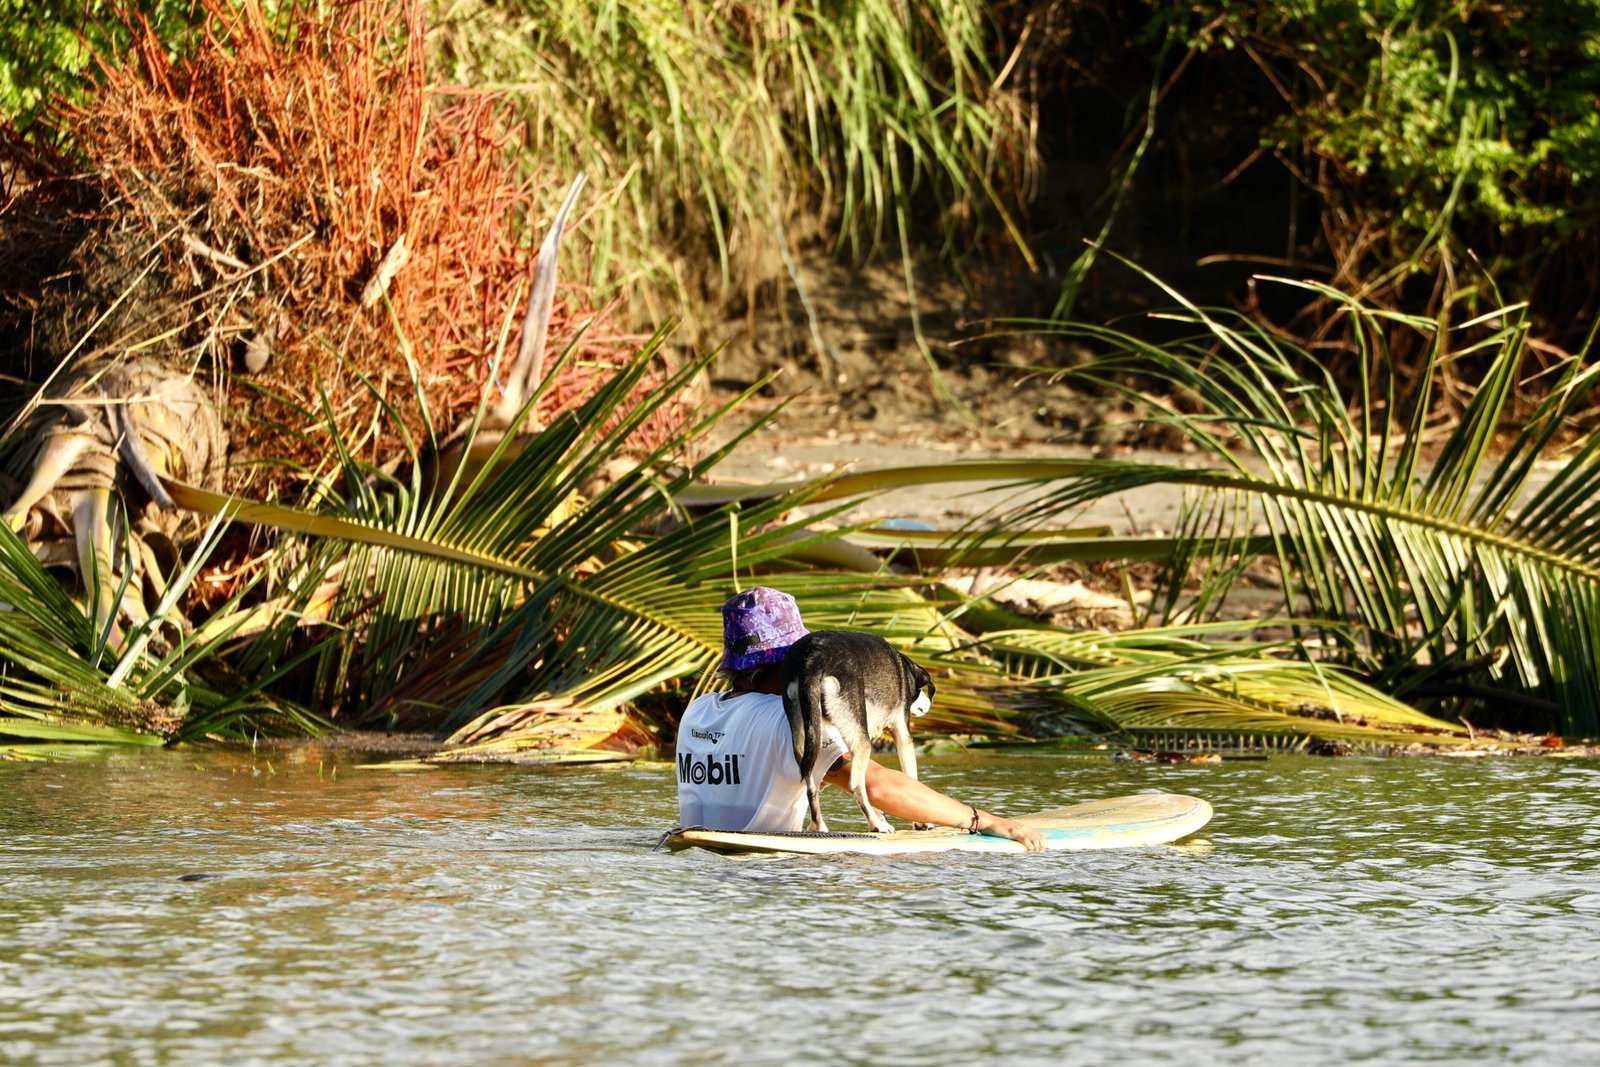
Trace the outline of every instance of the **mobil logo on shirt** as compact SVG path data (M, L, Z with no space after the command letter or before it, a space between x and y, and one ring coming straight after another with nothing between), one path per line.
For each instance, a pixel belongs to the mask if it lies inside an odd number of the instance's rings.
M729 754L720 756L708 753L702 754L683 752L677 758L679 782L695 785L740 785L740 754Z

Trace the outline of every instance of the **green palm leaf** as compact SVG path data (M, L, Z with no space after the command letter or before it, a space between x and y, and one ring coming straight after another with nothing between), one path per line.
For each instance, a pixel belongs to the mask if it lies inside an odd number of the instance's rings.
M1193 485L1211 498L1230 493L1247 503L1236 510L1219 509L1210 537L1235 540L1242 521L1265 521L1285 567L1287 608L1325 619L1352 619L1357 627L1317 630L1360 667L1398 689L1468 663L1480 663L1484 683L1521 692L1520 707L1535 713L1505 725L1586 735L1600 731L1600 658L1595 657L1600 561L1598 442L1586 437L1557 463L1555 449L1597 379L1582 354L1561 362L1538 404L1509 443L1495 437L1524 378L1526 326L1514 307L1499 314L1503 324L1453 353L1435 323L1373 311L1318 285L1318 293L1343 303L1356 396L1345 396L1332 370L1310 354L1246 322L1230 323L1190 304L1168 319L1200 328L1189 340L1158 346L1115 331L1076 326L1058 328L1104 345L1107 354L1081 372L1083 377L1116 390L1127 371L1160 378L1200 403L1202 415L1162 414L1222 462L1216 469L1193 471L1158 465L1087 472L1066 480L1015 520L1040 522L1092 498L1148 480ZM1440 361L1469 353L1487 360L1482 381L1459 423L1433 457L1423 454L1430 382ZM1391 345L1396 333L1420 335L1429 345L1417 395L1402 396Z
M1265 740L1284 748L1301 747L1313 739L1337 740L1376 750L1420 743L1438 746L1464 745L1473 739L1459 726L1422 714L1366 685L1343 670L1308 660L1293 641L1274 644L1234 641L1235 624L1206 624L1112 633L1028 627L992 630L935 654L915 654L934 674L939 691L934 710L918 723L919 736L945 734L1044 738L1087 735L1145 745L1227 747Z
M0 736L57 742L158 744L168 739L207 736L230 737L316 732L321 720L289 704L261 695L262 680L229 685L227 694L203 683L198 672L203 664L217 669L220 640L195 638L176 617L175 608L209 556L221 527L216 523L195 548L187 565L167 582L165 594L149 620L133 628L119 647L113 648L106 633L97 633L92 620L9 527L0 523L0 602L6 606L6 624L0 628Z

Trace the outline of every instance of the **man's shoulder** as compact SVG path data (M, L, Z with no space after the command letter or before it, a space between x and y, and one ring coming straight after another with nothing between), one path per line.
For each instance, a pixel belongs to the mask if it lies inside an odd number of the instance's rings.
M691 702L681 719L684 724L715 722L747 730L759 729L776 721L787 722L781 697L773 694L745 693L734 695L721 693L704 695Z
M724 692L703 694L689 704L687 711L699 714L743 714L751 711L772 710L782 711L782 697L776 694L744 692L735 694Z

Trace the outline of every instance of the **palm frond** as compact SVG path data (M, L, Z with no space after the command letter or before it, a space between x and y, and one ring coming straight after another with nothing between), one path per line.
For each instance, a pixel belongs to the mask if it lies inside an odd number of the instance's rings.
M1115 391L1129 372L1164 380L1200 405L1199 416L1167 411L1158 417L1182 428L1220 462L1214 469L1189 470L1153 465L1138 473L1115 468L1073 476L1014 520L1037 523L1090 499L1148 480L1193 485L1210 494L1233 493L1250 502L1248 509L1219 510L1210 538L1235 539L1242 522L1266 522L1285 571L1290 609L1304 597L1304 611L1315 618L1355 620L1353 629L1317 629L1363 669L1397 689L1445 665L1482 661L1490 683L1518 690L1545 713L1503 724L1589 736L1600 730L1600 673L1593 607L1600 590L1600 525L1595 524L1600 444L1586 436L1558 459L1558 448L1597 375L1579 353L1545 376L1545 394L1510 442L1500 439L1516 389L1525 384L1526 320L1507 308L1498 327L1452 351L1438 324L1374 311L1319 285L1320 294L1343 301L1357 395L1344 395L1332 370L1308 353L1249 323L1188 305L1167 318L1199 329L1190 339L1158 346L1116 331L1072 325L1054 328L1096 341L1107 354L1074 374ZM1389 340L1392 330L1423 331L1432 341L1430 365L1416 369L1416 381L1430 382L1437 362L1469 350L1489 353L1486 372L1467 410L1434 456L1424 451L1428 395L1402 396Z
M328 493L322 514L222 497L175 484L170 490L184 506L272 525L344 547L302 554L309 563L293 583L302 602L338 572L326 618L360 639L327 642L316 667L318 704L342 704L350 721L422 726L493 741L489 722L508 722L506 706L564 703L592 714L620 706L669 680L698 676L720 653L719 605L734 589L733 575L773 565L832 538L781 518L808 497L811 487L693 515L674 505L674 495L703 476L738 440L697 461L673 463L733 405L712 413L618 470L614 469L645 418L678 395L709 357L690 362L641 397L637 386L656 360L662 334L578 409L490 460L495 472L458 492L426 497L392 478L378 494L349 449L342 449L346 498ZM299 620L286 614L250 643L286 651ZM870 589L880 578L842 574L834 585Z
M252 687L244 685L225 694L201 681L202 667L216 667L220 638L196 638L174 611L215 547L219 523L194 547L188 563L166 583L164 594L150 617L132 628L119 647L109 643L90 617L6 524L0 524L0 602L6 607L6 625L0 628L0 736L59 742L159 744L171 738L212 735L245 736L316 732L322 724L319 718L282 701L262 697L252 704L243 700Z
M1234 624L1208 624L1113 633L1032 627L996 630L924 661L940 681L935 711L919 723L919 732L1042 737L1089 735L1138 743L1145 738L1194 733L1227 738L1231 748L1247 737L1291 739L1282 747L1297 747L1312 739L1335 740L1377 749L1417 743L1450 747L1474 740L1458 726L1420 713L1368 686L1344 670L1307 659L1294 642L1266 643L1238 641Z

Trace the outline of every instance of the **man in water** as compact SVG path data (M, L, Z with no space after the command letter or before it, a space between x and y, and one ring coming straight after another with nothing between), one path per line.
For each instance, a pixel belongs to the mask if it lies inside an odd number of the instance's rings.
M776 589L753 586L723 604L725 653L717 676L731 684L731 691L701 696L689 705L680 722L677 749L680 825L749 832L793 832L801 829L808 807L779 686L779 666L787 649L807 633L794 598ZM949 826L1017 840L1030 851L1044 851L1043 838L1036 830L953 799L898 771L869 761L865 787L874 808L906 821ZM849 755L841 739L831 730L816 765L823 782L849 790Z

